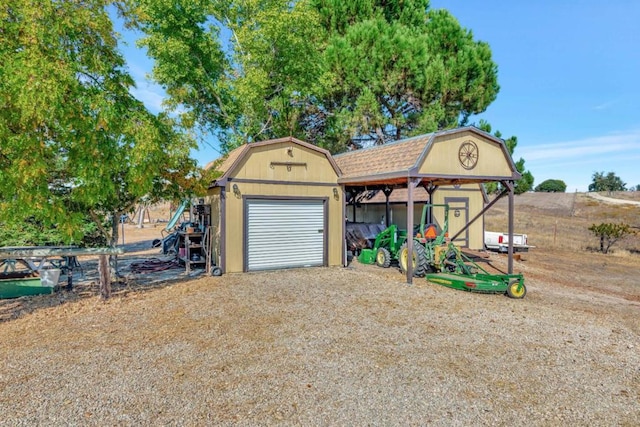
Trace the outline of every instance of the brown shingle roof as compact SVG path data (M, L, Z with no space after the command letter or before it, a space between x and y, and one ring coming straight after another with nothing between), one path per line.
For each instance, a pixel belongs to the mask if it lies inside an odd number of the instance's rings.
M421 154L433 135L433 133L382 145L348 152L334 156L335 161L342 172L342 178L362 177L407 171L415 166Z

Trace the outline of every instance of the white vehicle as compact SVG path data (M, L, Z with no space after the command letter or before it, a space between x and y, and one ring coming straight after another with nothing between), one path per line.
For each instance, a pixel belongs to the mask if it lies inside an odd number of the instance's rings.
M504 253L508 253L509 238L509 234L507 233L486 231L484 233L484 242L486 250L492 250ZM532 246L528 246L528 239L526 234L517 234L513 233L513 252L527 252Z

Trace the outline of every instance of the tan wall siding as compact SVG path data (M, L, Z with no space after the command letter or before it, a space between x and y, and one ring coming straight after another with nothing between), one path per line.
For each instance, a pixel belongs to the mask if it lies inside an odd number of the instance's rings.
M236 196L231 189L233 184L229 184L227 191L226 206L226 272L242 272L244 255L244 199L253 196L268 197L327 198L327 206L328 224L327 239L328 265L333 266L338 266L342 264L342 256L344 245L342 237L342 229L344 220L342 208L343 198L342 192L338 186L289 185L256 183L237 183L240 194ZM333 187L338 189L339 199L334 198ZM275 240L284 236L274 236Z
M323 154L302 146L290 143L281 143L251 148L249 155L242 159L233 172L233 179L249 179L256 180L317 183L322 182L337 183L336 173L327 159ZM290 167L272 163L294 163ZM289 147L291 152L289 156Z
M464 132L448 135L442 135L437 138L419 169L419 173L423 174L467 176L512 177L512 172L509 163L498 143L482 138L472 132ZM467 170L460 163L458 156L460 146L467 141L473 141L478 147L478 163L473 169Z

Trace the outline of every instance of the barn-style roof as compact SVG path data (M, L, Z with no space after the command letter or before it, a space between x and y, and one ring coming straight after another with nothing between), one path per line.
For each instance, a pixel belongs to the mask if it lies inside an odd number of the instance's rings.
M422 135L386 144L334 155L334 159L342 172L339 183L349 186L366 186L370 188L383 185L405 185L409 177L419 178L424 182L430 182L436 185L476 183L509 179L519 180L519 175L503 141L473 126L464 127ZM423 165L436 143L464 134L471 134L492 145L501 152L503 157L500 161L508 171L508 175L490 176L483 174L465 173L461 174L436 172L426 169ZM457 161L457 147L449 152L456 152L453 156Z
M520 177L503 141L472 126L422 135L382 145L347 152L331 156L329 152L319 147L291 137L245 144L233 150L224 158L209 163L206 168L214 167L217 161L221 164L215 166L223 175L215 182L219 184L223 183L236 166L251 149L266 145L285 142L295 143L323 154L329 161L339 177L338 182L348 187L356 187L405 186L409 177L418 178L422 181L438 185L477 183L507 179L516 180ZM437 142L441 142L447 138L464 134L472 134L497 148L502 154L501 162L509 173L495 176L466 173L462 174L435 172L423 165Z
M285 143L289 143L301 146L325 156L338 176L340 175L340 170L329 151L317 146L303 141L293 137L282 138L244 144L231 151L227 155L216 168L218 171L222 172L222 176L210 184L210 187L222 185L225 183L236 167L249 152L260 147L277 144ZM218 159L206 165L205 169L214 167L215 163L221 161Z

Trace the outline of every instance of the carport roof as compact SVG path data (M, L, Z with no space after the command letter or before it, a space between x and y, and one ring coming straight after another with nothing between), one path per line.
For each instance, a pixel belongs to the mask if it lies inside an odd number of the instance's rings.
M352 151L332 156L342 173L338 182L346 186L366 186L370 188L377 186L402 186L406 184L408 178L418 178L424 181L429 181L436 185L474 183L497 181L495 177L475 176L437 176L418 175L418 169L427 155L436 138L450 134L466 132L472 132L499 144L513 173L512 179L519 179L520 175L517 171L503 141L473 126L468 126L418 136L382 145Z
M345 179L358 177L382 175L397 172L405 172L404 177L409 170L415 166L421 154L434 134L427 134L382 145L351 151L333 156L342 173L341 178Z
M386 197L383 191L377 189L373 189L359 194L356 200L357 203L362 204L386 204ZM389 203L400 203L405 204L408 199L408 189L403 187L395 187L389 195ZM424 187L418 186L413 191L413 198L414 202L429 202L429 195L427 191ZM486 193L481 186L478 190L477 184L471 184L475 187L469 187L474 191L480 191L486 204L488 201Z

